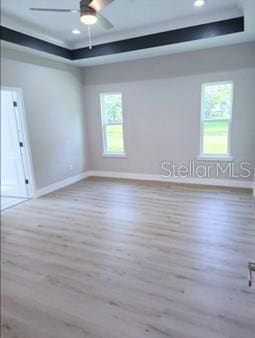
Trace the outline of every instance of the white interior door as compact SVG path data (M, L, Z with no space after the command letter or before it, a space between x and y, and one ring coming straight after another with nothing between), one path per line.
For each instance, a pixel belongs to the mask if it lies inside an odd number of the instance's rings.
M20 135L21 133L18 126L17 115L18 112L14 105L13 92L6 90L1 90L1 195L5 196L20 197L26 198L28 195L26 180L24 169L24 164L22 156L22 150L20 144L22 140Z

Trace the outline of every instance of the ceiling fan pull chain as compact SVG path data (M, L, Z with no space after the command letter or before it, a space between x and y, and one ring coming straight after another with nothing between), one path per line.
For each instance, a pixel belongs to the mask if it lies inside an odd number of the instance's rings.
M91 50L92 49L92 45L91 32L90 25L88 25L88 30L89 44L89 49Z

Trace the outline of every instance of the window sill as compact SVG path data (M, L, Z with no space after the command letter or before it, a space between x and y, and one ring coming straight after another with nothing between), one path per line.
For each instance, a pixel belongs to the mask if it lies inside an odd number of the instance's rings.
M216 161L231 162L233 161L233 157L231 156L220 156L214 155L216 156L199 155L198 157L197 155L197 160L202 161Z
M102 153L103 158L104 157L117 158L126 158L127 156L127 154L125 153Z

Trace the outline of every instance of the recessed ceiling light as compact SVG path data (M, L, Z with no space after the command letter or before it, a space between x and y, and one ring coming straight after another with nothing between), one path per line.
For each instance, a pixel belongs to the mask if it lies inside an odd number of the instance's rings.
M77 34L76 35L81 33L79 29L73 29L72 32L73 34Z
M196 0L194 4L196 7L200 7L204 5L205 4L205 0Z

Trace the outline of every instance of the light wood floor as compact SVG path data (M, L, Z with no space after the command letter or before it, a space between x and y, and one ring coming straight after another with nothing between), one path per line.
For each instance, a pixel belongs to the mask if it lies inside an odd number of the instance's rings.
M204 338L255 338L255 288L248 288L248 260L255 260L255 216L250 194L246 191L140 182L90 178L39 199L30 201L3 212L2 221L2 294L2 337L7 338Z

